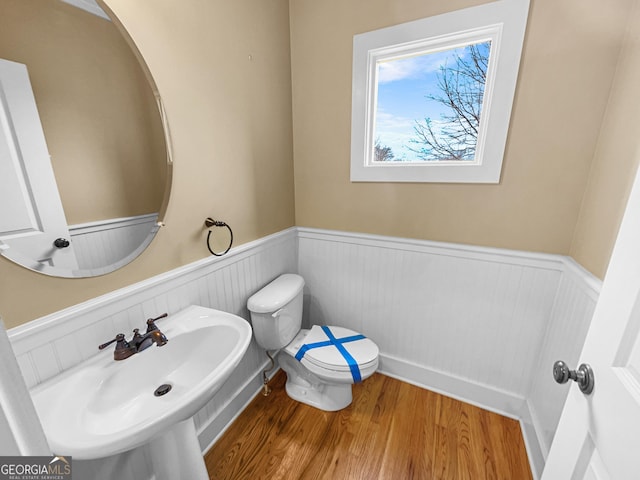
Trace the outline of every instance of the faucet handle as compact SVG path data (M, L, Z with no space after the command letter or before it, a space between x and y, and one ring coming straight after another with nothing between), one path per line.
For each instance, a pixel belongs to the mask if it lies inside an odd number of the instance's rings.
M122 333L118 333L115 338L105 343L98 346L98 349L101 350L105 348L114 342L121 342L125 341L125 335Z
M147 328L146 333L148 333L155 330L158 330L158 328L155 324L155 321L164 318L168 316L168 312L163 314L155 318L153 318L147 319L146 324L147 322Z
M101 350L105 348L114 342L117 342L114 352L114 360L122 360L136 353L136 349L127 342L123 333L118 333L114 339L99 346L98 348Z
M133 336L129 342L130 343L134 343L139 340L142 336L139 332L139 330L140 329L136 328L134 329L133 330Z

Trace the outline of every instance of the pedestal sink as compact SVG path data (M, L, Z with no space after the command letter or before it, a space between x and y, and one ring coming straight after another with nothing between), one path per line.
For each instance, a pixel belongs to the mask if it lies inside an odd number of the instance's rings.
M250 342L252 331L248 322L233 314L198 306L191 306L157 323L169 342L161 347L153 346L124 360L114 361L112 350L104 351L75 367L32 389L31 394L50 446L55 455L69 455L78 460L102 458L124 452L149 443L156 479L208 479L192 418L214 395L241 360Z

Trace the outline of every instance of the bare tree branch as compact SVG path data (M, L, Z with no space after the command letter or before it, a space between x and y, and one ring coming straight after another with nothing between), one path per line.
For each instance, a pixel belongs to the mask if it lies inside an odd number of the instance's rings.
M454 65L442 65L438 74L438 87L440 94L427 93L426 98L447 107L448 112L440 115L440 120L436 123L430 118L415 122L414 129L415 137L409 141L413 146L407 147L417 154L419 159L428 161L449 160L469 160L474 158L479 128L489 55L489 49L481 47L482 43L465 47L463 55L456 56Z

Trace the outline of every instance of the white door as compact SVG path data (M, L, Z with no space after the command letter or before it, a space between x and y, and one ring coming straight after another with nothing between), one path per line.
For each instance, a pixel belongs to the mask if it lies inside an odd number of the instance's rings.
M28 259L53 266L74 269L78 269L72 245L65 248L55 247L54 242L59 238L70 240L67 224L55 179L34 97L25 65L0 59L0 245L2 254L16 260Z
M640 479L640 175L637 174L587 338L579 363L590 364L594 373L594 391L589 395L584 395L576 384L571 387L548 457L542 479L547 480L609 479L614 480Z

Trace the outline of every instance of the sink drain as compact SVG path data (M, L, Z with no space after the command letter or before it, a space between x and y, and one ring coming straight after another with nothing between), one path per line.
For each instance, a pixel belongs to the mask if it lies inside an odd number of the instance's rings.
M164 395L169 392L172 388L172 385L168 384L164 384L160 386L154 391L154 396L159 397Z

